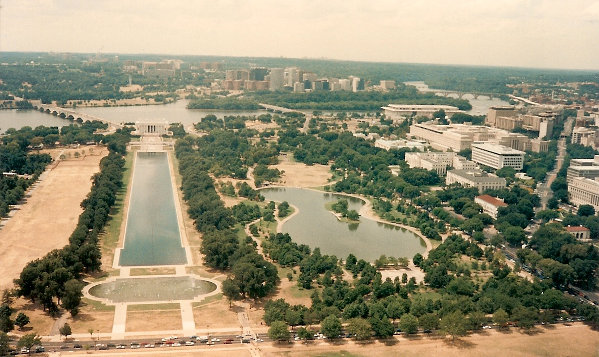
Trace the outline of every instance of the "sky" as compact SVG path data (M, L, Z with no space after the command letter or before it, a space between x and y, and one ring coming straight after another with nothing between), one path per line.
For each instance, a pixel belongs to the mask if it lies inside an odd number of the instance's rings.
M107 53L152 53L156 54L317 58L369 61L577 69L599 69L599 0L268 0L0 0L0 51L21 51Z

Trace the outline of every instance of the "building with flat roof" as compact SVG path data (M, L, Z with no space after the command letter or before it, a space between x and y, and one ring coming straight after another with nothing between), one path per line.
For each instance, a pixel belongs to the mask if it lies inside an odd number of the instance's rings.
M567 180L570 184L574 178L579 177L589 178L593 179L599 177L599 155L595 155L593 159L570 159L570 165L567 170Z
M269 90L274 91L276 91L282 89L284 84L284 69L282 68L272 68L270 69L269 78Z
M457 170L455 169L447 171L446 182L447 185L458 183L466 187L476 187L481 192L490 189L500 189L506 187L506 180L495 175L489 174L481 170Z
M382 80L381 79L380 84L381 89L386 90L395 89L395 81L393 80Z
M428 141L433 148L446 151L450 150L458 152L465 149L469 149L473 142L482 141L488 141L497 144L503 145L514 149L523 151L531 149L531 139L525 135L516 133L512 133L505 130L479 125L461 124L439 125L429 122L425 123L418 123L410 125L410 135L417 138Z
M488 214L495 219L497 219L498 209L501 207L507 207L508 205L501 199L485 194L475 197L474 202L478 204L482 207L484 213Z
M390 104L382 108L387 118L393 119L402 119L413 115L426 116L432 118L432 114L442 109L449 115L454 113L463 112L458 108L453 106L443 105L426 105L404 104Z
M595 147L595 143L596 135L597 130L595 129L584 127L575 127L572 132L571 141L573 143L579 144L585 146Z
M428 170L435 171L439 175L446 175L447 167L452 165L454 156L457 155L453 152L427 152L417 153L411 152L413 153L405 153L405 160L410 168L422 168Z
M476 143L472 144L472 161L484 165L497 169L500 169L504 167L511 167L517 170L523 170L524 152L505 146L491 143L481 142L483 143Z
M485 123L493 127L497 127L497 118L500 117L508 118L511 117L516 117L517 113L514 106L494 106L490 107L486 118Z
M591 179L583 177L574 177L568 184L569 199L572 204L576 206L584 205L584 204L593 206L595 210L599 210L599 182L595 179Z
M419 140L407 140L403 139L393 140L379 139L375 141L374 146L380 148L387 150L405 148L415 149L419 150L423 150L428 146L425 141Z

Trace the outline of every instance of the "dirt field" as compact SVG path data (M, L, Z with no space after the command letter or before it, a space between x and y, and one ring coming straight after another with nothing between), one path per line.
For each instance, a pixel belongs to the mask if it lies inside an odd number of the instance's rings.
M80 203L88 193L91 187L91 176L99 170L99 160L107 154L107 150L99 147L94 147L93 155L88 155L59 162L52 170L45 173L41 181L37 183L26 203L20 206L19 210L7 221L0 231L0 289L11 287L13 279L17 278L25 265L30 261L43 256L50 251L62 247L68 243L68 239L75 227L79 216L82 211ZM76 150L81 153L84 148Z
M30 318L30 323L22 330L17 329L13 331L14 333L25 334L34 332L44 336L49 333L54 323L55 319L46 313L40 305L32 302L23 298L17 298L12 306L16 310L13 316L13 320L19 312L22 312Z
M309 166L302 163L294 162L286 155L282 155L280 158L280 163L272 167L284 171L284 172L281 176L280 184L284 186L299 187L315 187L324 185L328 183L328 179L331 178L330 167L329 165L322 165L316 164Z
M126 332L139 331L146 331L175 330L182 329L181 313L179 309L174 309L170 310L138 311L127 311Z
M599 333L582 324L574 324L570 326L557 326L551 329L540 329L529 335L514 329L505 333L495 331L472 335L452 342L450 338L444 339L401 339L393 346L386 346L382 343L376 342L360 345L350 342L346 342L336 346L323 342L318 342L308 347L302 344L295 344L293 348L284 348L270 347L262 349L263 356L340 356L370 356L374 357L385 356L446 356L450 357L491 356L597 356L599 349Z
M231 327L232 328L239 327L241 328L235 307L234 305L230 310L227 300L223 298L223 299L199 306L193 308L194 319L196 324L196 328L201 329L207 329Z

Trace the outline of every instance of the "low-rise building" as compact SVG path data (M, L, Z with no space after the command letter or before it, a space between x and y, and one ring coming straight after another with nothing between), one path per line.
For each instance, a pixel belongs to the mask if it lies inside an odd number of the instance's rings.
M573 177L568 184L569 201L575 206L586 205L591 205L596 209L594 210L599 210L599 181L583 177Z
M472 161L484 165L497 169L500 169L504 167L511 167L517 170L523 170L524 152L502 145L487 143L476 143L472 145Z
M422 168L428 170L435 171L439 175L445 175L448 166L451 166L453 162L453 159L456 154L452 152L426 152L422 153L405 153L405 160L408 164L410 168Z
M508 205L501 199L485 194L475 197L474 201L482 207L484 213L488 214L495 219L497 219L498 209L501 207L507 207Z
M585 146L595 147L596 129L589 128L585 127L577 127L572 130L571 142Z
M589 240L590 238L590 231L588 228L581 226L567 226L569 227L565 227L566 231L572 235L577 239L584 240Z
M404 139L392 140L379 139L375 141L375 147L381 148L387 150L405 148L415 149L420 150L424 150L427 146L426 142L421 140L406 140Z
M489 174L480 170L454 170L456 169L447 171L446 182L447 185L458 183L466 187L476 187L480 193L488 189L500 189L506 187L506 180L495 175Z
M453 159L453 161L452 165L454 169L463 170L471 170L478 169L478 165L474 162L466 159L465 157L457 155L455 155Z
M570 184L575 177L581 177L593 179L599 177L599 155L595 155L593 159L571 159L570 164L567 170L567 180Z
M458 108L453 106L443 105L431 105L401 104L390 104L382 108L386 116L391 119L402 119L413 115L426 116L432 118L432 114L442 109L448 115L456 113L463 112Z

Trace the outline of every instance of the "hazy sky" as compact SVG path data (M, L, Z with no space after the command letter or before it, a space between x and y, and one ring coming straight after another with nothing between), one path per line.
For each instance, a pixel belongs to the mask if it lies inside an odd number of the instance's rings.
M562 68L599 69L599 0L276 0L0 0L2 7L0 26L0 51L113 52L283 57L324 57L338 59L399 62L489 65Z

